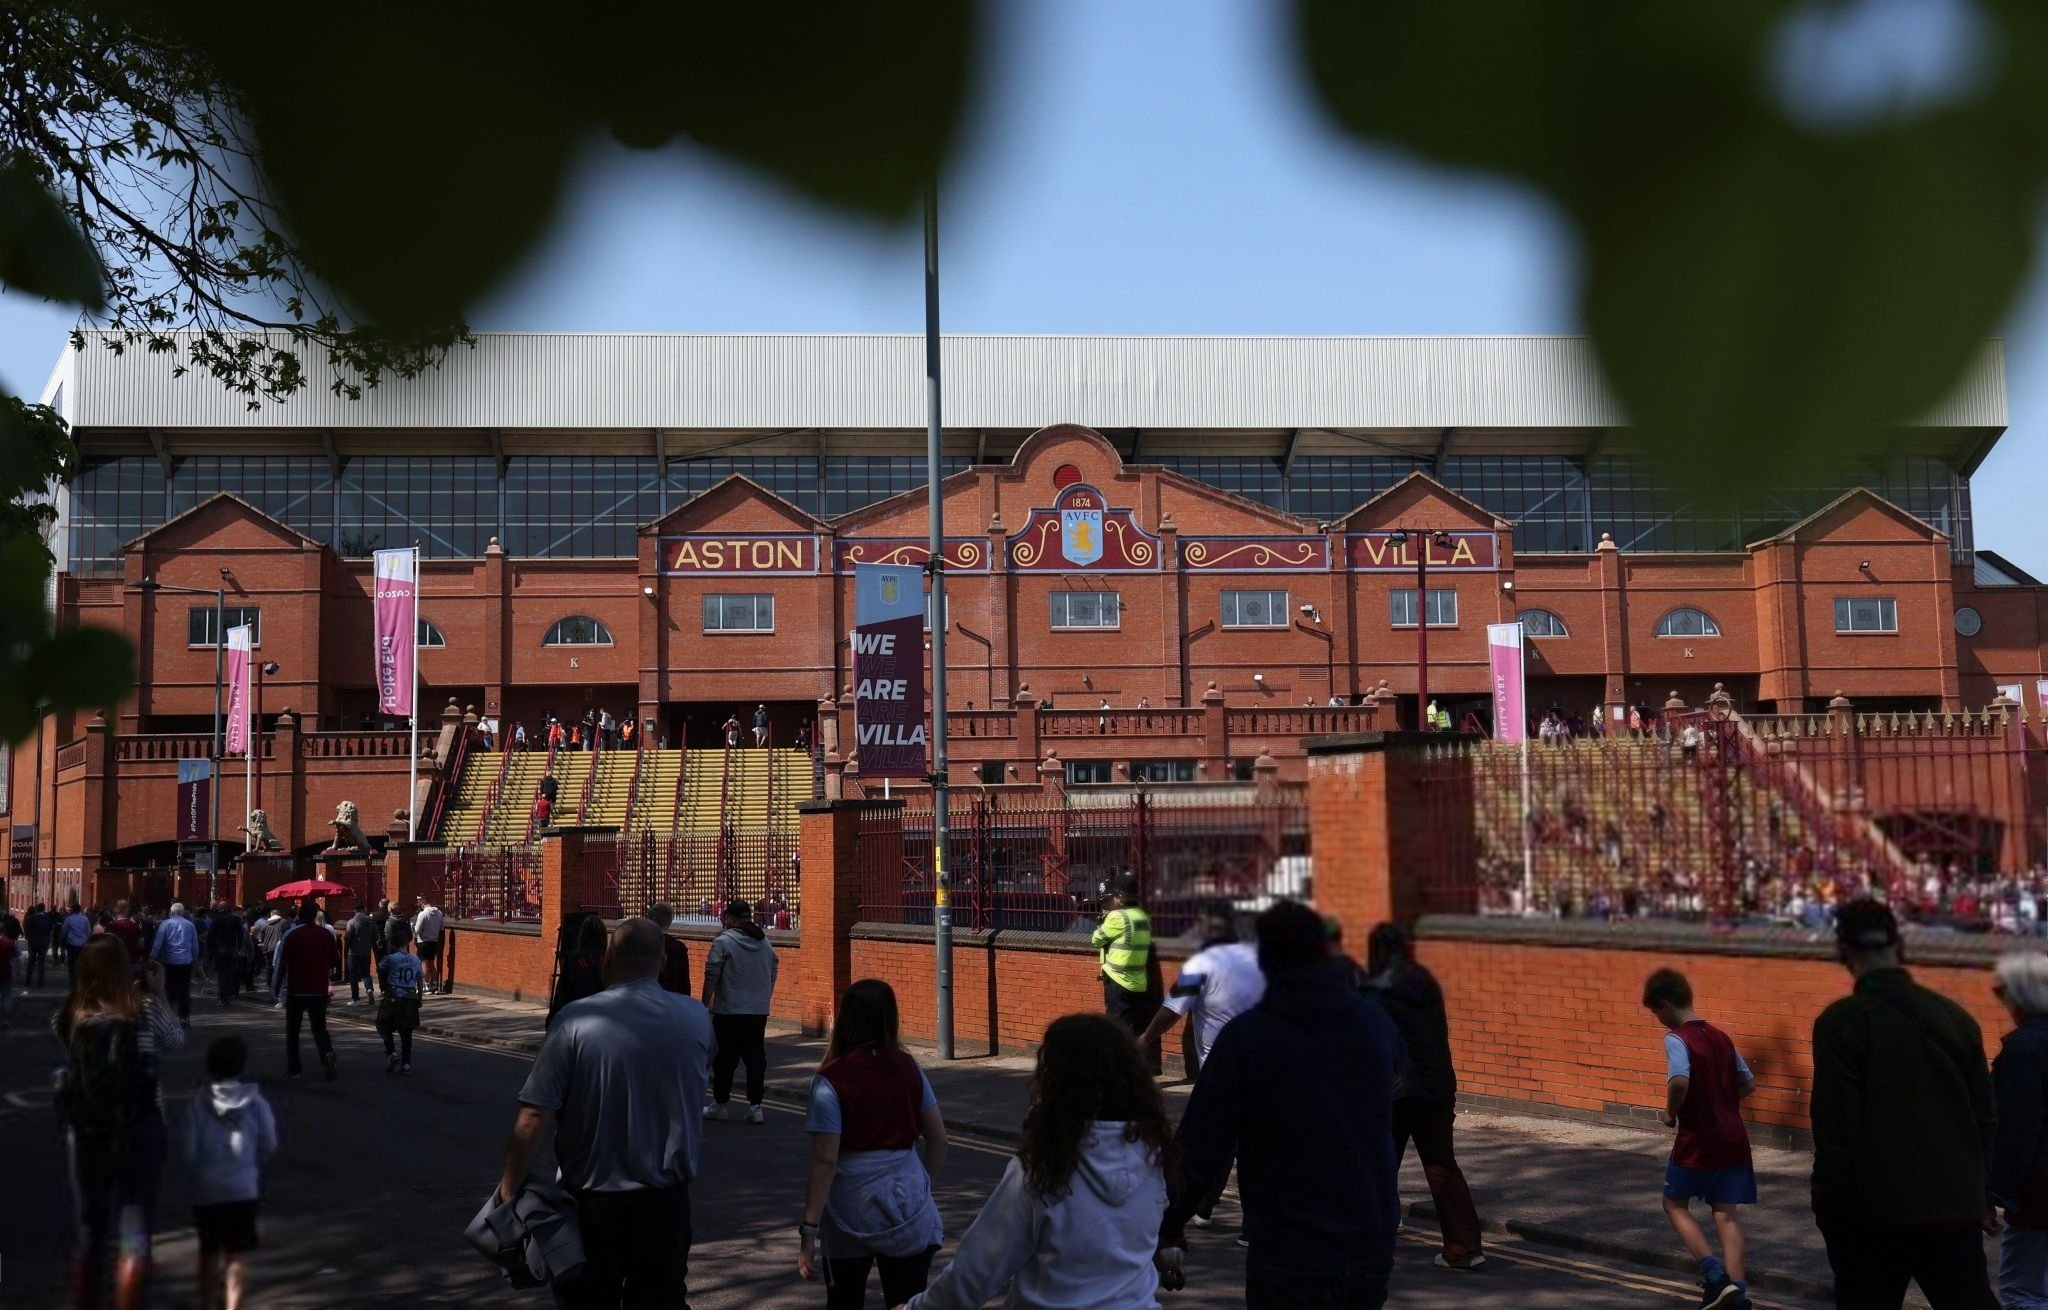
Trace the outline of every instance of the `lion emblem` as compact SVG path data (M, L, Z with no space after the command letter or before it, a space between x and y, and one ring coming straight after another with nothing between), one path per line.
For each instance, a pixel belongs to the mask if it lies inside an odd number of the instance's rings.
M247 823L241 829L247 836L249 849L260 851L281 851L281 844L269 824L266 811L262 809L254 809L249 812Z
M358 820L357 805L352 801L344 800L339 803L332 825L335 833L334 841L328 850L370 850L370 845Z

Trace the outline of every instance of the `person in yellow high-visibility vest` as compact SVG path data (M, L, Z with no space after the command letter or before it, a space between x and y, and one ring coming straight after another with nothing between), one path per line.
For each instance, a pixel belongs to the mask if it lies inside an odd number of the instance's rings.
M1103 981L1106 1013L1130 1029L1134 1037L1145 1034L1159 1001L1152 986L1152 938L1150 918L1142 908L1137 880L1126 874L1118 880L1106 902L1108 909L1090 941L1098 950Z

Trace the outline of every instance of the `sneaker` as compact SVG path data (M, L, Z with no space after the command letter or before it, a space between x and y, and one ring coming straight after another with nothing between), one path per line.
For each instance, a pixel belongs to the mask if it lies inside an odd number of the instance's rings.
M1464 1271L1475 1270L1484 1266L1486 1262L1484 1255L1476 1252L1463 1257L1454 1262L1440 1252L1434 1258L1433 1262L1437 1267Z
M1200 1229L1207 1229L1213 1227L1213 1219L1209 1216L1198 1213L1190 1216L1188 1223L1192 1227Z
M1742 1290L1724 1271L1702 1281L1702 1299L1700 1303L1701 1310L1713 1310L1724 1307L1728 1310L1733 1310L1738 1299L1742 1297Z
M394 1053L387 1055L387 1074L393 1074L398 1072L400 1063L398 1055Z
M409 1074L412 1070L409 1062L401 1063L400 1072L403 1074Z
M745 1113L744 1123L756 1125L765 1123L765 1114L762 1105L755 1104L749 1106Z
M338 1066L335 1054L330 1050L321 1056L321 1061L327 1080L332 1081L338 1077Z
M302 1072L297 1070L288 1071L287 1078L293 1080L298 1080L302 1079Z
M1247 1238L1243 1236L1239 1236L1235 1240L1237 1246L1248 1249L1250 1244Z
M714 1103L705 1105L702 1118L708 1121L724 1121L730 1119L729 1108L726 1104Z

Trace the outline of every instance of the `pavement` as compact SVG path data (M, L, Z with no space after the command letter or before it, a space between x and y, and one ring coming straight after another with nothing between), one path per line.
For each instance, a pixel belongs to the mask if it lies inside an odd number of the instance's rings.
M283 1080L282 1017L266 1004L196 1005L190 1043L167 1059L165 1085L176 1115L199 1082L204 1042L215 1034L237 1032L252 1044L252 1073L278 1112L284 1146L266 1173L262 1249L254 1260L254 1304L284 1308L470 1305L481 1295L510 1306L547 1306L546 1295L513 1292L459 1237L494 1182L517 1091L542 1032L540 1007L463 996L430 998L411 1076L387 1076L367 1007L331 1011L342 1077ZM1487 1269L1467 1274L1435 1269L1426 1189L1412 1159L1402 1177L1412 1219L1399 1249L1391 1306L1462 1310L1483 1304L1596 1309L1697 1304L1696 1283L1662 1221L1656 1198L1665 1147L1659 1135L1516 1116L1461 1116L1459 1150L1490 1231ZM772 1034L768 1124L709 1123L696 1188L691 1300L696 1307L816 1306L823 1292L796 1279L791 1229L809 1155L800 1112L822 1045L788 1032ZM12 1031L0 1032L0 1131L10 1183L0 1190L0 1305L58 1304L68 1235L66 1188L47 1082L57 1054L46 1025L57 998L48 991L22 998ZM937 1191L949 1236L963 1233L1003 1170L1025 1104L1029 1059L999 1057L925 1063L956 1142ZM1792 1152L1761 1152L1766 1203L1748 1217L1758 1306L1814 1310L1828 1270L1805 1217L1802 1161ZM1216 1230L1191 1234L1189 1291L1164 1298L1170 1310L1242 1305L1243 1260L1233 1193L1218 1210ZM154 1306L191 1306L194 1250L180 1169L166 1169ZM1164 1089L1177 1114L1188 1088L1177 1083Z

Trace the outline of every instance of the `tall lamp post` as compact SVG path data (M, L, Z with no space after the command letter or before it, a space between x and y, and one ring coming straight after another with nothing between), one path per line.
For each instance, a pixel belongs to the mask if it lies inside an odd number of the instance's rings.
M148 596L164 593L210 596L216 601L212 638L214 650L214 698L211 759L211 820L209 833L210 865L209 896L215 889L220 839L220 797L222 782L219 772L223 747L223 658L226 640L225 621L226 587L207 589L162 583L151 576L145 576L133 589ZM231 571L223 566L219 572L224 580L232 576Z
M1418 722L1420 730L1426 732L1434 730L1428 711L1428 642L1429 610L1427 582L1430 551L1432 547L1448 551L1453 548L1454 543L1449 533L1441 529L1398 528L1389 535L1389 543L1404 549L1412 540L1419 543L1416 556L1417 694Z

